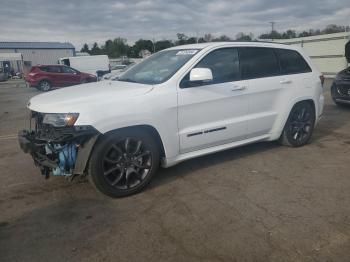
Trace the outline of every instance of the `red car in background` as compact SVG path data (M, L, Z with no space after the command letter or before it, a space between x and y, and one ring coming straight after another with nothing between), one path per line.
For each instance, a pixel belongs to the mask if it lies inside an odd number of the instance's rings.
M91 74L79 72L79 71L70 67L63 65L40 65L36 66L33 66L28 74L24 79L29 83L30 87L35 87L42 91L48 91L55 87L61 87L80 84L90 82L97 82L97 77Z

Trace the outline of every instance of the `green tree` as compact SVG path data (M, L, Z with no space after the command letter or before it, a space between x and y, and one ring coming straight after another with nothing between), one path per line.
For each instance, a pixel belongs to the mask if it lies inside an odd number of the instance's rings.
M228 42L233 40L229 37L225 35L221 35L220 37L212 39L213 42Z
M136 47L135 46L134 44L133 46L132 46L128 49L127 56L131 58L137 58L139 57L139 53Z
M236 36L236 41L252 41L253 37L253 34L252 33L248 34L242 33L244 32L239 32Z
M108 55L111 58L117 58L122 56L126 56L128 53L129 47L127 44L127 40L123 38L118 37L113 40L110 39L106 41L104 45L101 49L100 53Z
M123 38L118 37L113 40L114 52L112 57L117 57L126 56L128 52L129 46L127 44L127 40Z
M89 53L90 52L89 47L86 43L85 43L81 49L81 52L84 52Z
M311 34L309 32L305 31L304 31L300 33L299 32L298 37L304 37L311 36Z
M197 38L195 37L191 37L187 39L186 44L192 44L197 43Z
M209 33L210 34L205 34L203 38L204 42L212 42L214 37Z
M322 34L329 34L334 33L345 32L346 27L345 26L341 26L333 24L329 24L331 25L327 25L326 28L321 31Z
M97 43L95 42L92 47L90 53L92 55L97 55L101 54L101 50Z
M176 45L182 45L187 44L188 36L187 36L183 33L177 33L177 36L178 40L176 41Z
M282 33L281 36L282 39L287 39L296 38L297 36L296 32L294 31L296 30L287 30L287 31Z
M140 40L136 41L133 47L134 48L133 52L138 56L140 52L140 51L145 50L149 50L147 51L153 52L153 42L150 40L138 39Z
M261 36L258 38L263 39L281 39L282 36L281 33L280 33L275 30L271 31L270 33L266 34L259 35Z
M172 41L168 40L161 40L156 42L155 43L155 50L156 52L164 49L172 47L174 45Z

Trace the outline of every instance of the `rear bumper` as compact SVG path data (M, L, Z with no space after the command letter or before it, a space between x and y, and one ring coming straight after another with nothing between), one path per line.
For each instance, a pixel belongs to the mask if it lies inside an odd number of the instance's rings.
M30 79L25 79L28 84L30 87L34 87L38 86L39 81L37 81Z

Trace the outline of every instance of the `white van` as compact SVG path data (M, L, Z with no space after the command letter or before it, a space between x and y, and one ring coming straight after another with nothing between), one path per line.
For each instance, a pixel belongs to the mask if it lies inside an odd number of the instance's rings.
M107 55L96 55L92 56L86 56L72 57L68 57L60 58L59 60L59 64L69 66L82 72L87 73L93 74L99 77L100 77L107 73L110 73L110 68L109 59Z

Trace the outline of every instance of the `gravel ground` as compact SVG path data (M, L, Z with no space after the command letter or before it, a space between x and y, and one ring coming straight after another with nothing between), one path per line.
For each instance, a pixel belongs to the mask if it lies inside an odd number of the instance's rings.
M25 108L26 100L40 92L24 87L18 82L0 83L0 261L349 261L350 253L350 121L350 108L334 106L327 91L324 117L317 128L310 144L304 147L295 149L280 146L275 143L259 143L191 160L168 169L161 170L149 188L141 194L121 199L112 199L99 194L86 180L67 181L61 177L44 180L34 166L30 157L20 151L16 138L17 131L28 126L28 117Z

